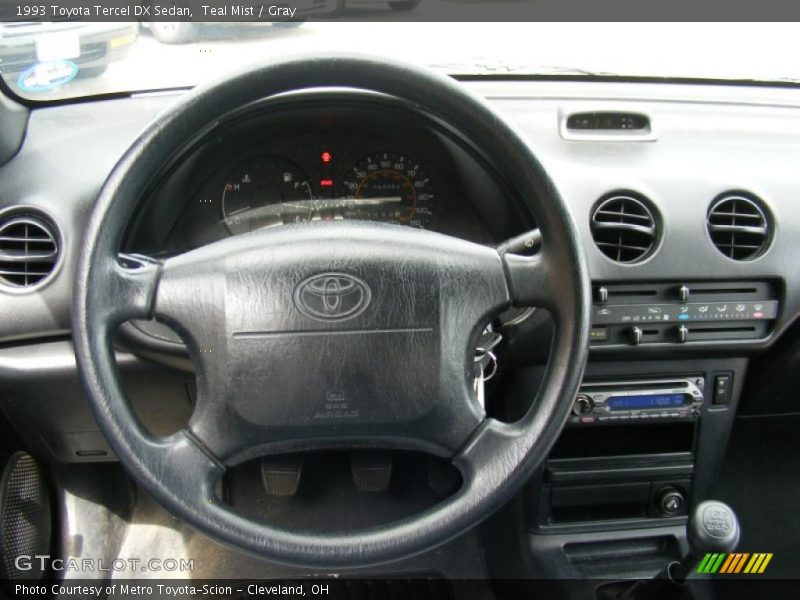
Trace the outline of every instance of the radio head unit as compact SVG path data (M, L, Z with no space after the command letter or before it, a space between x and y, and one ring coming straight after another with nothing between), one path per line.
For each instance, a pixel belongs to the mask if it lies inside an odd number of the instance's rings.
M683 379L584 383L575 399L569 423L576 425L590 425L606 423L677 419L695 419L699 417L704 398L703 392L704 380L701 376Z

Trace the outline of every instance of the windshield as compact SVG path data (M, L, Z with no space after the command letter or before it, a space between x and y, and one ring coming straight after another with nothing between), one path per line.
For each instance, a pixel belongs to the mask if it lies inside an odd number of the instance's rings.
M132 22L60 22L40 23L25 21L0 23L0 72L11 89L21 96L42 101L108 93L153 90L192 86L220 77L233 70L283 54L346 51L388 56L429 66L451 74L503 74L562 76L580 75L800 82L800 65L796 58L796 24L618 23L524 23L363 22L316 20L303 22L257 23Z

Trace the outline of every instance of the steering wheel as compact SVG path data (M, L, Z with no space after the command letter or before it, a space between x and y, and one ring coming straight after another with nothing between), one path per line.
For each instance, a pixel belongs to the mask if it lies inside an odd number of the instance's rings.
M76 277L72 318L78 367L96 420L122 464L134 478L169 511L218 541L273 561L313 568L343 568L385 562L425 551L466 531L510 499L522 486L553 444L567 417L585 365L588 345L590 288L578 233L562 199L520 136L483 101L450 78L398 62L342 55L282 59L192 92L154 120L125 153L104 184L86 228ZM134 267L119 258L122 236L159 168L231 114L271 97L321 88L354 89L400 100L469 141L493 163L532 211L543 237L540 251L531 257L511 252L512 243L493 248L431 232L394 225L352 222L317 222L261 230L219 241L161 262L145 260ZM377 447L422 450L450 459L462 475L462 486L448 498L415 516L361 531L328 533L288 530L245 517L219 499L215 485L227 468L262 454L335 447ZM152 318L168 324L184 338L195 367L198 391L195 410L185 430L158 439L144 430L125 399L110 341L117 327L126 320ZM512 424L487 418L472 389L472 364L479 334L490 319L512 305L545 307L556 322L551 355L540 390L527 414Z

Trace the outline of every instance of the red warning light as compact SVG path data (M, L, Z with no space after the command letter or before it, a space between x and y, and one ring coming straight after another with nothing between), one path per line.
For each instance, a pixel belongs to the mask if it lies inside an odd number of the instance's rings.
M323 187L333 187L333 180L331 179L323 179L321 180L320 181L320 186Z
M323 151L320 156L322 164L330 164L332 161L332 155L331 153L327 151Z

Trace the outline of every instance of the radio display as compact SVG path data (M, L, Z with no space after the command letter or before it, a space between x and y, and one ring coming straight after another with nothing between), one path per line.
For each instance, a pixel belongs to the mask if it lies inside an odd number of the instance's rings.
M683 406L686 402L688 395L683 393L674 393L670 394L649 394L633 396L613 396L609 398L606 403L610 410L625 410L648 409L670 408Z

